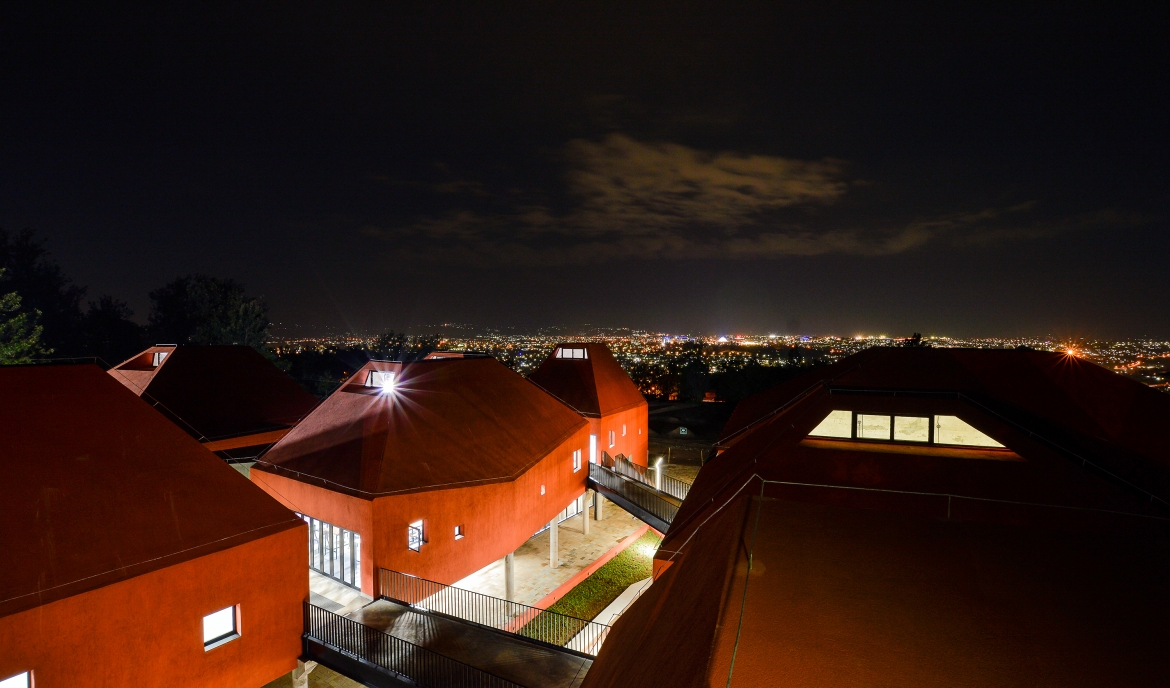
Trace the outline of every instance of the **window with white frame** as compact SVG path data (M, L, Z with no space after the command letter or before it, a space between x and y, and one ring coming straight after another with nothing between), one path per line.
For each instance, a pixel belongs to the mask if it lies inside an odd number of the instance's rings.
M572 359L588 359L587 349L583 348L565 348L563 347L556 350L555 358Z
M168 354L168 352L154 352L152 356L152 366L156 367L160 366ZM0 688L5 688L1 682L0 684Z
M422 519L409 524L407 531L408 548L413 551L417 552L421 550L421 546L426 543L424 536L424 523Z
M465 535L464 525L456 525L455 528L455 539L457 540L464 539Z
M594 434L589 434L589 463L597 463L597 436Z
M237 606L232 606L214 612L203 617L203 636L205 651L212 649L232 640L239 636L237 625Z
M572 459L573 471L576 472L580 470L582 466L582 449L577 449L572 452Z
M809 437L839 438L844 439L889 441L901 443L913 443L990 448L1004 448L1002 444L956 416L948 415L904 415L863 413L841 410L833 410L809 433Z
M627 428L626 424L622 424L622 436L625 437L627 433Z
M31 672L23 672L23 673L0 680L0 688L30 688L31 684Z
M365 385L367 387L379 388L383 390L389 390L393 388L396 373L388 371L369 371L366 378Z
M613 430L608 431L609 447L612 448L616 445L616 432Z

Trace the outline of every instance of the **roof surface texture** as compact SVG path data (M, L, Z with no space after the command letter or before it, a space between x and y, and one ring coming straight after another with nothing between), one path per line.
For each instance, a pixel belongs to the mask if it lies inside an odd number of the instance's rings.
M253 348L245 346L168 346L150 348L109 371L111 375L152 404L190 434L203 442L291 427L316 406L317 400ZM154 353L166 353L161 366L151 366Z
M606 345L598 343L563 343L527 378L585 416L597 417L614 413L647 403L632 381L613 356ZM588 358L556 358L556 351L563 348L588 350Z
M95 365L41 367L0 367L0 483L5 491L0 512L0 549L4 554L0 575L0 617L301 526L294 514L260 490Z
M271 449L253 469L270 471L366 498L397 493L466 486L512 480L542 459L587 423L579 415L492 358L444 358L405 363L370 362ZM390 371L396 375L392 393L364 385L369 371Z
M656 556L660 576L614 628L584 683L585 688L653 683L682 686L1164 685L1170 677L1165 619L1170 601L1162 590L1170 574L1170 517L1164 428L1170 427L1170 397L1081 360L1041 352L883 349L867 351L748 400L724 437L729 449L704 466ZM920 445L911 453L897 453L891 443L807 440L807 433L833 410L913 415L955 415L1007 446L1007 450L962 451ZM647 662L646 657L671 657L669 662Z

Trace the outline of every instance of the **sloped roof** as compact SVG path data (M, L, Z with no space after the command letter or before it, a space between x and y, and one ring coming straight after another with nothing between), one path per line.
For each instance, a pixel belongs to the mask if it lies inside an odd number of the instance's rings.
M704 466L655 558L665 570L615 627L583 685L588 688L652 681L668 685L1087 685L1164 683L1170 674L1163 652L1170 633L1158 620L1170 611L1170 601L1161 591L1170 569L1170 482L1159 432L1170 425L1170 407L1164 395L1084 361L1041 352L873 349L759 396L724 440L729 448ZM946 450L897 453L872 451L862 442L808 441L808 432L836 408L870 413L955 414L1010 448L1015 461ZM647 656L671 656L648 675Z
M567 342L558 345L551 355L527 378L586 416L597 418L648 403L604 343L575 343ZM563 348L586 349L589 358L556 358L556 351Z
M366 498L381 495L475 485L515 479L587 424L579 415L492 358L441 358L407 363L370 362L271 449L253 469L270 471ZM388 394L364 385L370 371L395 372L394 392Z
M110 370L110 375L144 398L195 438L206 442L291 427L316 406L317 400L253 348L245 346L161 346L150 348ZM157 351L167 354L159 367L152 366L152 357Z
M41 367L0 367L0 484L5 492L0 511L0 548L5 554L0 573L0 617L301 526L294 514L252 484L95 365Z

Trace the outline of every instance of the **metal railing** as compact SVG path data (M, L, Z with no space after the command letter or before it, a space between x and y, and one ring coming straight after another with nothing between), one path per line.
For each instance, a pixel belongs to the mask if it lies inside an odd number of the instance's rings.
M340 653L377 666L394 675L408 680L418 686L429 688L523 688L517 684L360 623L306 602L304 606L304 620L305 638ZM308 654L312 655L310 642L305 644Z
M636 480L624 477L612 470L597 464L589 464L589 478L600 487L610 491L629 502L635 507L648 513L667 525L671 524L677 514L679 506L671 501L668 496Z
M684 500L689 492L691 484L671 477L664 474L660 478L650 475L652 470L662 470L649 468L633 463L621 454L602 465L619 474L642 483L652 488L665 493L679 500ZM657 479L661 481L659 489Z
M380 569L378 593L380 597L545 643L594 657L611 628L606 625L443 584L392 570Z

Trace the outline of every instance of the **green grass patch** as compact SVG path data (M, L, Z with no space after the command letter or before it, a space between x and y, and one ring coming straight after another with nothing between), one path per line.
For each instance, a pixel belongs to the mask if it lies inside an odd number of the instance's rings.
M621 594L629 586L652 575L652 559L662 540L652 531L648 531L637 540L572 589L566 595L549 607L548 611L591 621ZM521 630L521 634L562 645L568 642L580 629L571 626L561 628L557 627L550 615L541 614Z

